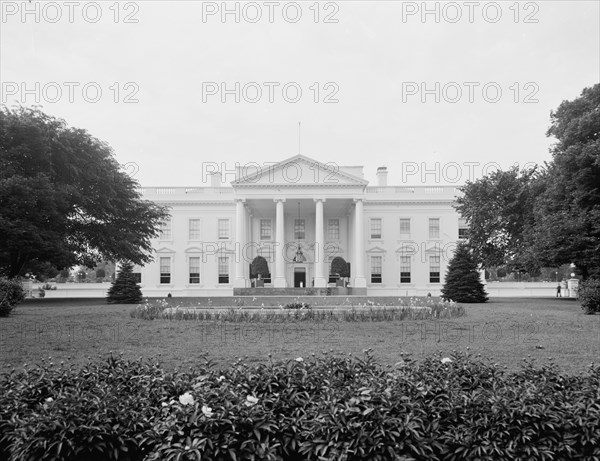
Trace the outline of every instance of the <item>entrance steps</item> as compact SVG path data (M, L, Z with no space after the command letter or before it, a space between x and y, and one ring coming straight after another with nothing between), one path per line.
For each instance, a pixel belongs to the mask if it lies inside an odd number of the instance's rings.
M233 296L273 296L277 297L286 296L298 297L309 296L335 296L358 295L366 295L366 288L324 287L323 288L309 287L300 288L296 287L281 288L267 287L259 287L255 288L233 288Z

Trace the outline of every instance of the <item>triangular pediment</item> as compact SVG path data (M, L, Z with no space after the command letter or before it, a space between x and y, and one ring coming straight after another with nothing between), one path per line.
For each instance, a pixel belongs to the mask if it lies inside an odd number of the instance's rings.
M270 186L283 187L313 186L318 187L346 187L350 186L363 187L367 185L368 181L343 171L339 166L332 162L323 163L300 154L270 166L261 167L257 164L253 166L249 165L240 170L240 177L231 183L233 187L266 187Z
M436 244L431 244L427 245L425 252L425 254L436 255L437 255L443 251L442 246L438 243L434 243Z
M187 253L203 253L204 251L204 249L200 247L194 246L195 247L190 247L185 250L184 252Z
M386 251L385 249L381 247L376 246L367 250L366 252L370 254L372 253L377 254L386 253Z
M167 247L162 247L158 249L157 248L156 253L161 254L172 254L176 252L174 250Z

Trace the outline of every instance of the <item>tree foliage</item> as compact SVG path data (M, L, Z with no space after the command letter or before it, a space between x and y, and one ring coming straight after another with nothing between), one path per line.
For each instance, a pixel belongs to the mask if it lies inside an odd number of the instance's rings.
M270 274L267 261L264 257L259 255L254 258L251 264L251 278L256 278L260 275L262 279L268 278Z
M590 275L600 275L600 84L584 89L580 97L572 101L563 101L555 112L551 112L551 124L546 134L558 140L551 150L552 160L539 170L519 171L515 168L505 172L497 172L462 187L463 197L458 198L455 207L466 218L469 225L469 243L477 260L486 267L504 265L513 270L535 271L542 266L557 266L574 263L584 278Z
M551 125L546 135L556 137L557 142L552 149L552 159L545 176L545 190L537 196L533 207L534 223L527 237L527 246L531 257L537 257L540 261L549 265L557 265L572 262L579 268L584 278L590 275L600 275L600 83L593 87L584 89L580 97L572 101L563 101L557 110L551 114Z
M100 260L129 260L141 265L151 260L151 239L157 235L160 222L166 217L167 210L141 198L137 182L125 173L115 159L111 148L84 130L70 127L62 120L47 115L37 109L24 108L10 109L2 107L0 111L0 239L0 271L11 277L29 272L48 264L60 270L77 265L92 267Z
M136 304L142 302L142 292L133 275L133 265L129 262L124 262L121 267L117 275L116 280L112 283L108 293L107 300L109 303Z
M445 279L444 285L441 291L443 299L463 303L482 303L487 301L487 295L483 284L480 279L478 268L469 248L466 244L462 243L457 246L453 257L449 264Z
M342 257L338 256L332 259L330 271L331 274L338 274L342 278L346 278L350 276L349 272L348 263Z
M516 166L507 171L498 171L473 182L469 182L461 188L464 195L457 198L455 208L466 220L469 225L468 239L476 260L486 267L505 265L512 270L521 268L525 263L520 256L523 254L524 235L533 218L532 207L532 186L535 170L520 171Z

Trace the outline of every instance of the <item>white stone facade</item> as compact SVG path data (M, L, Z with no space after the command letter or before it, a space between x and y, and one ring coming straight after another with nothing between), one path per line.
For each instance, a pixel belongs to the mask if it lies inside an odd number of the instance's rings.
M267 259L271 275L265 286L280 287L309 286L328 287L331 258L340 256L350 263L351 273L348 286L371 295L438 295L449 260L459 239L459 216L451 205L458 193L456 186L387 186L385 168L378 169L378 186L371 187L363 177L362 167L338 167L298 155L267 168L248 168L229 184L220 183L218 174L210 187L144 187L143 198L171 207L171 220L160 237L154 241L155 261L135 270L140 273L142 290L145 296L208 296L233 295L233 287L250 287L250 262L259 254ZM293 261L299 247L305 262Z

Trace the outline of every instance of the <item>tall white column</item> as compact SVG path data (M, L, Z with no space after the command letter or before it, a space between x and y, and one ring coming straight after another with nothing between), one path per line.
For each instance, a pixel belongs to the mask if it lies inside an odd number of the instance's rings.
M285 275L285 265L284 252L285 248L284 235L284 205L285 199L273 199L276 203L276 214L275 257L275 277L273 281L274 287L278 287L283 288L287 287Z
M366 287L365 271L364 264L365 252L364 243L364 218L363 199L355 199L355 227L354 231L355 241L355 250L354 285L352 286L359 288Z
M235 271L234 287L246 287L246 281L244 274L245 269L244 252L246 242L245 227L245 213L243 199L236 199L236 230L235 253L236 258Z
M255 248L253 236L253 216L249 207L247 212L246 227L246 233L248 245L253 248L247 248L244 252L244 256L250 259L245 261L245 271L248 271L247 279L250 280L249 266L254 256Z
M316 215L315 224L315 264L314 262L315 270L315 274L314 287L326 287L327 284L324 275L324 226L323 205L324 199L314 199L315 203L315 211Z

